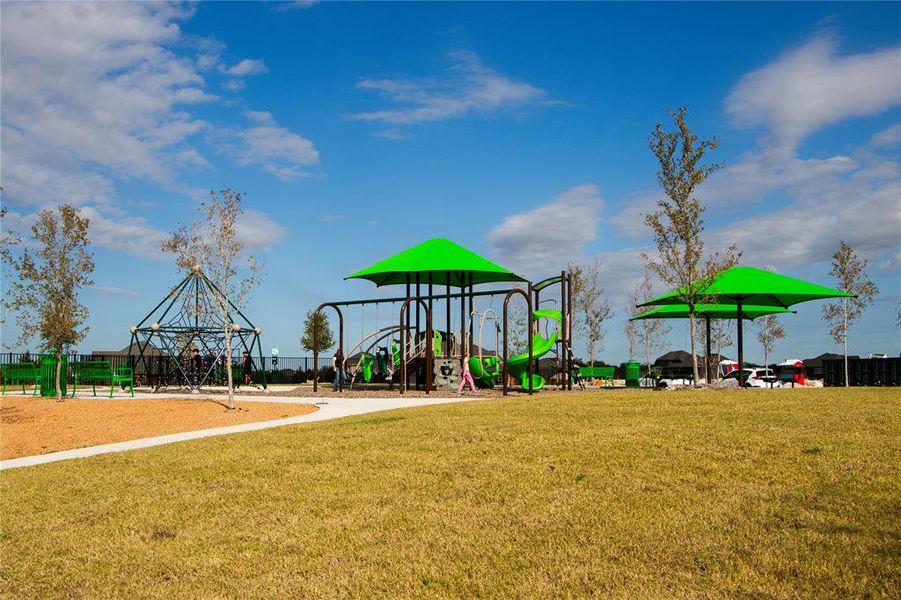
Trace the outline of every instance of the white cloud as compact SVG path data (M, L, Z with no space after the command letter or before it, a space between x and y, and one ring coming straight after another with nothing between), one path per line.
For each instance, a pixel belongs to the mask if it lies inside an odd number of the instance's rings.
M503 263L529 273L548 268L561 268L569 260L577 259L584 254L584 246L596 238L603 202L600 191L594 184L573 187L558 195L550 202L524 213L509 216L486 235L486 240Z
M98 286L94 285L91 290L102 295L126 297L135 297L139 295L137 291L111 286Z
M237 133L242 143L235 151L236 160L243 165L256 165L284 181L296 180L310 175L306 168L317 165L319 161L319 154L312 141L277 124L270 113L261 111L247 111L246 116L256 124Z
M851 117L876 114L901 102L901 46L889 47L870 53L836 56L837 40L834 35L821 35L801 47L786 54L774 62L744 76L726 100L726 110L740 126L764 125L773 137L772 145L793 148L803 137L824 126Z
M860 167L852 157L840 155L826 158L799 158L794 152L781 148L765 148L742 156L737 163L727 166L713 175L698 191L698 196L706 202L713 204L733 203L737 200L763 200L767 194L778 189L809 184L822 178L851 172Z
M870 140L870 143L875 146L889 146L901 144L901 122L872 136Z
M266 73L270 71L263 60L255 59L244 59L234 65L227 67L223 67L222 71L226 74L236 77L242 77Z
M239 91L245 89L246 85L245 81L241 79L227 79L222 84L224 88L230 91Z
M319 4L319 0L290 0L286 1L280 1L276 3L278 10L282 11L295 10L302 10L307 9Z
M245 243L248 250L266 250L275 246L288 234L286 229L266 214L253 210L246 210L239 220L238 225L238 236Z
M118 251L151 261L161 260L165 258L160 247L167 234L153 226L145 219L141 217L134 217L112 218L100 213L95 207L81 207L81 215L90 219L89 236L93 245Z
M250 120L256 123L265 124L274 124L274 118L271 112L265 111L258 111L248 110L243 114Z
M393 125L404 125L458 118L471 113L485 113L507 107L524 105L537 102L545 98L547 92L530 84L515 81L485 66L473 52L458 51L450 54L454 62L447 77L442 80L413 80L365 79L356 86L360 89L375 91L387 97L396 107L376 111L355 113L347 117L352 120L378 122Z
M708 248L721 249L735 242L745 251L743 261L753 264L771 264L791 268L829 260L840 239L846 239L867 256L880 256L897 248L901 226L901 168L895 147L901 136L901 125L883 130L845 156L801 157L798 148L805 136L836 121L883 110L901 101L901 71L885 66L900 59L901 51L896 48L847 57L834 57L834 38L820 37L777 61L741 78L727 100L727 108L741 124L760 124L767 129L758 149L741 156L737 162L716 173L699 189L698 196L710 207L709 222L717 222L707 233ZM653 209L660 192L632 199L612 220L621 235L641 239L650 237L640 215ZM765 201L768 208L753 211L753 203ZM869 96L860 90L873 91Z
M788 200L782 208L738 219L711 232L709 239L712 246L721 248L736 242L745 252L743 259L751 264L773 263L783 268L828 261L843 238L866 256L876 256L897 248L901 229L901 176L901 165L895 160L873 156L848 173L824 173L799 185L791 186L784 190Z
M333 213L329 213L320 215L319 220L322 222L334 222L341 221L345 219L345 215L341 214Z
M191 61L178 57L166 48L177 41L181 34L175 21L191 15L177 6L160 4L16 3L3 6L2 33L2 118L5 135L10 127L21 133L19 138L4 136L2 151L5 165L23 160L21 155L29 153L28 166L15 175L25 188L42 188L40 173L47 170L75 179L87 169L98 165L107 173L123 178L140 177L164 184L171 182L167 151L187 146L191 137L204 128L206 123L189 115L183 108L214 99L204 90L204 82ZM8 186L8 193L14 201L28 201L16 187ZM38 153L22 147L23 140ZM39 179L28 182L29 173Z
M220 55L226 50L221 42L184 34L177 23L193 15L190 5L163 3L4 3L0 25L0 68L2 72L2 135L0 143L5 199L14 205L38 208L65 202L79 206L91 220L91 237L94 244L151 260L160 258L159 244L166 235L145 218L127 215L139 205L146 216L145 199L119 196L117 183L137 180L194 199L198 191L177 181L184 169L214 169L199 145L200 132L222 138L220 145L242 148L243 161L288 180L306 175L299 167L317 163L318 154L310 141L276 125L269 113L250 114L257 126L270 127L271 139L266 139L267 130L224 128L191 115L199 104L220 101L208 92L203 73L214 69L242 77L266 71L263 61L247 59L225 68ZM258 213L249 213L247 229L249 243L263 249L281 238L280 227Z

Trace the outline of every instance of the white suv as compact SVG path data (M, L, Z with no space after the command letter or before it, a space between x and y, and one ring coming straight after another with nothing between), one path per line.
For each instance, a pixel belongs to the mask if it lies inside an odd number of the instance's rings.
M745 387L757 387L761 388L778 387L771 385L777 381L773 371L769 369L758 368L760 369L744 369L744 383ZM723 379L724 381L733 380L738 380L738 371L733 371Z

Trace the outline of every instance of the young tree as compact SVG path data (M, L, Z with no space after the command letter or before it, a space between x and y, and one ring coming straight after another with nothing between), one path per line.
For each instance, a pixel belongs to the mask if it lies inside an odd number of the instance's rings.
M604 336L604 322L612 316L612 310L604 288L600 283L600 279L603 263L600 259L595 259L582 265L568 264L568 271L572 274L573 282L573 309L576 328L585 336L589 362L594 366L597 355L602 348Z
M230 303L240 310L245 306L253 289L259 284L262 266L253 256L243 255L245 245L238 235L238 220L243 211L243 193L224 188L218 194L211 190L209 199L198 206L199 218L193 225L180 227L162 243L162 251L175 254L176 262L181 268L195 270L204 274L216 286L212 289L215 306L222 323L225 346L225 357L230 363L232 355L233 324L230 317ZM234 386L232 369L227 367L228 397L228 408L234 409Z
M56 209L41 209L31 229L32 236L37 245L35 249L23 247L20 252L14 252L12 244L18 240L5 236L0 248L0 254L6 266L12 270L13 276L7 278L5 308L16 313L21 333L19 343L25 343L36 335L41 339L44 347L55 351L57 359L55 382L57 401L63 402L61 386L62 358L65 352L84 338L89 329L85 324L89 311L79 300L80 290L93 284L91 277L95 267L88 237L89 220L80 216L79 210L65 203Z
M755 324L757 332L757 339L762 345L764 352L764 369L769 367L768 359L770 352L774 349L775 342L785 337L785 332L783 327L779 323L776 315L766 315L757 319Z
M301 346L306 350L312 352L321 353L335 346L336 342L332 332L328 316L321 312L315 313L312 309L307 311L300 340ZM314 345L314 339L317 341Z
M626 335L628 346L628 355L630 361L636 356L638 345L638 334L639 322L631 320L631 316L635 316L634 314L630 315L638 301L631 294L627 297L626 308L626 313L627 317L624 326L624 334Z
M509 357L528 351L530 321L527 309L528 307L524 299L518 295L511 297L508 307L508 325L507 336L509 345L508 350ZM504 316L499 312L499 316L501 320ZM537 306L532 308L537 311ZM500 347L497 352L500 353Z
M729 325L730 321L722 319L711 319L711 348L716 348L717 366L722 359L722 351L723 347L728 347L733 344L732 329Z
M842 240L833 258L830 274L837 279L839 289L855 296L840 299L823 307L821 317L830 324L830 333L836 342L843 345L844 359L844 373L845 385L849 386L848 359L848 331L851 324L859 318L864 308L873 302L880 289L868 277L866 271L868 260L859 257L848 243Z
M657 253L657 257L643 255L646 265L669 287L680 290L678 300L689 307L691 348L694 381L699 381L696 347L696 325L695 308L704 299L701 293L719 271L737 262L739 252L731 246L724 257L714 255L702 264L704 245L701 237L704 227L703 216L704 208L695 195L696 190L712 173L721 168L722 164L702 162L707 152L718 148L718 139L700 140L687 124L686 109L683 107L672 113L677 131L667 132L659 122L649 138L649 146L660 164L656 177L667 197L658 201L658 210L645 215L645 222L652 230Z
M666 347L666 339L672 329L664 319L644 319L642 320L629 322L635 324L636 344L643 349L648 370L650 371L652 363L652 356L655 351ZM649 308L637 308L637 305L653 298L653 288L649 270L645 269L643 277L628 296L628 302L633 317L648 312Z

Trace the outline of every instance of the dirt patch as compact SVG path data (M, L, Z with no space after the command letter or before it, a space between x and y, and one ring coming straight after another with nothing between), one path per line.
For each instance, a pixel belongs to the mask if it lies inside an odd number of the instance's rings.
M283 418L307 414L318 410L314 405L252 402L238 402L236 410L228 410L222 399L192 399L158 398L142 400L110 400L74 399L59 403L54 399L9 396L0 398L0 460L181 432Z

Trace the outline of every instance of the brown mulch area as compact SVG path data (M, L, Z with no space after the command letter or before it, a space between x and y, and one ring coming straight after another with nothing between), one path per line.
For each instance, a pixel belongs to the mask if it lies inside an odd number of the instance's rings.
M331 383L320 385L318 391L314 394L312 385L302 384L295 387L284 385L271 386L267 391L260 388L245 386L235 391L237 396L260 397L283 397L321 399L340 397L355 397L359 398L380 397L400 397L397 387L389 391L386 386L356 386L351 390L347 388L341 393L333 392ZM475 392L471 392L468 387L461 394L448 390L434 390L428 395L422 390L407 390L402 397L415 398L423 398L427 397L440 398L475 397L487 398L503 396L500 386L493 389L479 389ZM509 395L524 395L528 392L521 391L518 384L509 388ZM219 395L225 395L225 389L203 389L204 394ZM554 393L558 391L556 386L549 386L544 390L535 393ZM190 390L169 390L185 394ZM150 392L149 388L143 388L139 391Z
M169 398L109 400L71 399L59 403L53 398L43 398L7 396L0 398L0 460L182 432L304 415L318 410L314 405L252 402L238 402L236 410L229 410L222 399L183 399Z

